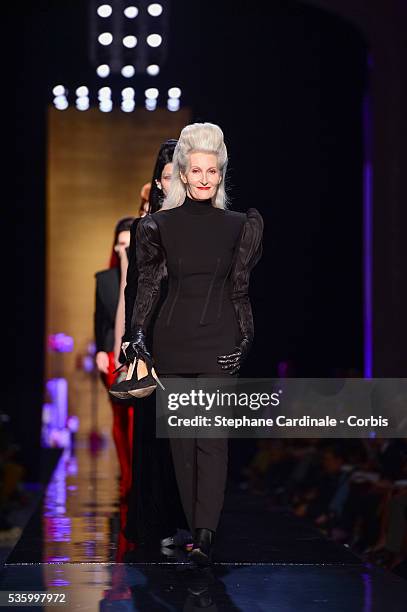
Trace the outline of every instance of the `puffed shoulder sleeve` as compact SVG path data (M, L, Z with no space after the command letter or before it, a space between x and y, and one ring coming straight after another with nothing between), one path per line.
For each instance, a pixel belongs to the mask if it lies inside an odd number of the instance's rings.
M264 225L262 217L256 209L252 208L248 210L246 217L235 252L231 273L231 299L235 309L242 337L252 341L254 336L254 328L252 312L249 296L249 291L250 273L261 257L262 253L262 245L263 229Z
M145 333L157 302L156 297L160 290L160 284L165 272L165 253L161 243L159 228L157 223L150 214L139 222L136 232L136 255L138 274L137 292L134 305L131 327L133 331L137 327L141 327Z
M262 254L262 241L264 224L263 219L257 209L250 208L246 215L246 220L243 226L238 248L238 251L235 264L235 272L241 272L244 268L249 270L253 269L260 259Z

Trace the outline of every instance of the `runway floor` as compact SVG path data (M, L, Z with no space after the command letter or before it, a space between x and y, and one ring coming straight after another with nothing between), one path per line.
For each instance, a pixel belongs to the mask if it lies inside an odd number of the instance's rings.
M119 533L126 509L118 503L117 467L112 446L107 445L95 454L90 453L85 439L78 441L75 453L62 456L47 488L46 496L27 525L18 543L0 573L0 603L5 603L5 592L28 591L65 594L66 603L58 606L44 604L41 608L77 610L174 611L208 610L258 612L405 612L407 608L407 582L393 574L364 563L347 549L325 539L315 530L286 511L271 507L265 497L253 496L229 486L222 521L219 527L214 565L209 570L193 570L184 556L168 557L158 549L150 552L130 546Z

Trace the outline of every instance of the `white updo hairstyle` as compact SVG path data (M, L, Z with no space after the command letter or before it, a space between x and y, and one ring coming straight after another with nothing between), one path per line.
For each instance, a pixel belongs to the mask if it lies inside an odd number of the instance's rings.
M219 169L222 178L217 190L212 206L223 209L227 208L227 199L225 189L225 177L228 159L223 133L219 126L208 122L190 124L183 128L174 151L172 177L168 193L163 203L162 210L174 208L182 205L187 194L186 191L187 186L181 180L180 172L187 175L189 162L189 154L196 152L203 152L213 154L217 156Z

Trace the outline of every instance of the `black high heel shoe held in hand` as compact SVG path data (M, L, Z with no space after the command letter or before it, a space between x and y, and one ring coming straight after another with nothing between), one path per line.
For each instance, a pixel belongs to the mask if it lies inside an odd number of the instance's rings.
M158 383L162 390L165 390L154 369L152 364L152 360L150 356L144 355L136 359L143 364L137 372L137 381L132 380L128 390L129 396L139 398L149 396L156 388Z
M120 375L118 379L109 389L109 394L113 396L118 399L124 399L122 400L130 399L131 397L128 392L128 388L131 387L131 381L134 376L137 376L137 360L136 358L131 362L127 362L123 364L112 373L116 373L120 371L126 365L128 365L127 373L123 379L123 375Z
M132 338L128 341L123 341L122 348L127 360L130 364L128 375L124 381L113 384L109 391L113 395L121 399L130 399L133 397L140 398L149 396L155 390L158 383L163 390L165 390L156 373L153 367L153 361L151 356L146 347L145 336L143 329L141 327L137 327Z
M126 380L113 384L109 390L110 394L120 399L129 399L133 397L140 398L149 396L156 388L158 383L163 390L165 390L156 373L152 365L152 360L146 356L137 356L130 365Z

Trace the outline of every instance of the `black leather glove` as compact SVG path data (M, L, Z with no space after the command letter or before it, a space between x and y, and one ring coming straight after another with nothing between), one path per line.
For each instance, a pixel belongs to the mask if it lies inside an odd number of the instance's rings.
M239 345L235 347L235 350L228 354L219 356L217 358L218 363L221 365L222 370L224 370L231 375L235 374L240 370L241 366L245 360L250 350L252 343L248 337L243 337L243 338Z
M235 374L239 371L251 348L254 336L254 328L252 311L248 293L249 287L250 272L261 257L262 247L263 219L257 210L250 208L247 213L247 218L244 224L240 240L236 246L233 265L230 276L230 296L235 312L240 333L241 341L230 354L218 356L217 360L223 370L231 375Z
M142 327L136 327L132 336L128 340L123 343L122 348L128 362L132 362L137 357L141 357L146 356L148 359L153 360L146 346L146 337Z

